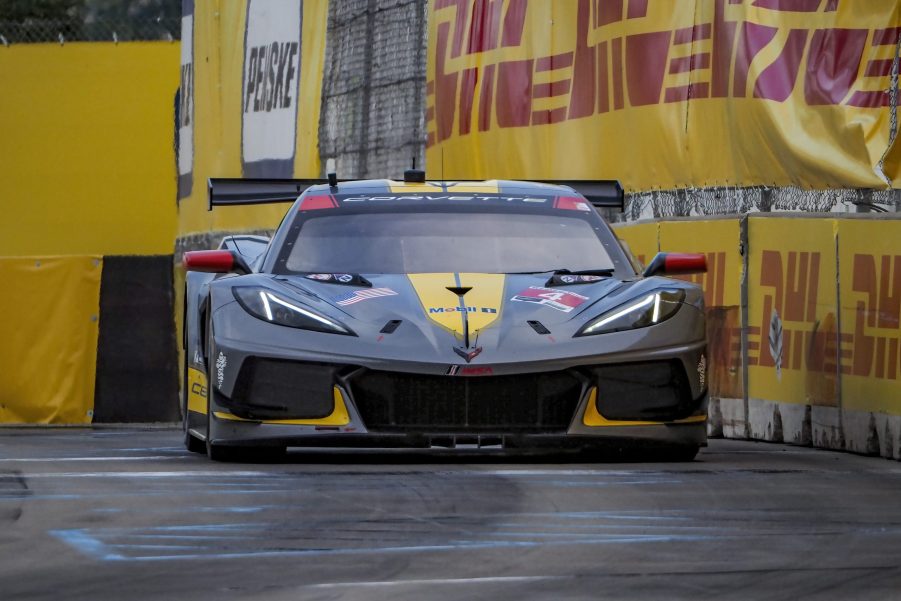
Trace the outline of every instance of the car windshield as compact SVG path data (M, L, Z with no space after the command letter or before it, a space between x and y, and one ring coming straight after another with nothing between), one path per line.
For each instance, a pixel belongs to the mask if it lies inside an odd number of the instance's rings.
M285 264L286 271L294 273L326 272L331 273L418 273L463 272L495 273L540 272L564 268L572 270L613 269L613 263L589 220L554 215L506 213L369 213L315 217L305 221L292 245Z

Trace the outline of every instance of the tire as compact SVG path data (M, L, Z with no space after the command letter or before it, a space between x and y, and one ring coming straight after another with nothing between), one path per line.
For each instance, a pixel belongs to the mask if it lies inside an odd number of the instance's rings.
M680 445L669 448L658 453L659 461L675 463L682 462L693 462L700 450L699 445Z

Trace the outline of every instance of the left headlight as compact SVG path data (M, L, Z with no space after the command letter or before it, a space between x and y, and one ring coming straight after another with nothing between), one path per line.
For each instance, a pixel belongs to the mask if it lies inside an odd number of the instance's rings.
M684 290L672 289L674 290L657 290L632 300L609 311L590 321L577 332L574 336L585 336L641 328L657 324L668 319L677 312L685 297Z
M233 295L240 305L250 314L264 321L284 326L321 332L357 336L352 331L335 320L320 314L289 299L284 298L270 290L260 287L235 287L233 291Z

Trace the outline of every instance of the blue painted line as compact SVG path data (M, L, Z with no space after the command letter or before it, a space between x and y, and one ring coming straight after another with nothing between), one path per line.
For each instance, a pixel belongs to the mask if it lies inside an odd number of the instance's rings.
M50 534L66 543L83 554L98 560L107 561L112 561L125 560L129 558L117 553L111 553L106 545L96 538L89 535L83 530L51 530Z
M445 544L387 547L372 547L348 549L316 549L211 553L140 556L124 556L118 553L111 553L108 546L83 530L51 531L51 533L88 556L105 561L162 561L196 559L206 560L213 559L236 559L278 557L301 557L381 553L410 553L485 549L526 548L583 545L628 544L652 542L684 542L714 540L722 537L716 537L689 535L652 535L622 536L618 535L581 540L553 541L474 541L460 540Z

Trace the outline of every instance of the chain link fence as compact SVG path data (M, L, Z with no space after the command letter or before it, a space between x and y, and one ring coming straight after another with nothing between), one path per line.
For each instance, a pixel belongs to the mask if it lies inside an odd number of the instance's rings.
M797 211L822 213L844 209L848 211L887 212L901 210L901 190L844 189L810 190L793 187L712 187L708 188L687 188L675 190L657 190L627 194L625 211L620 219L629 220L683 216L719 215L750 212Z
M333 0L329 6L319 135L321 160L326 171L335 171L340 178L399 177L415 161L417 166L424 167L425 133L424 111L427 19L427 3L420 0Z
M87 20L77 17L61 19L27 19L19 21L0 20L0 44L7 46L11 44L38 43L61 43L83 41L111 41L115 42L138 41L174 41L180 39L181 31L181 19L177 17L159 17L147 19L119 19L115 20L93 19Z

